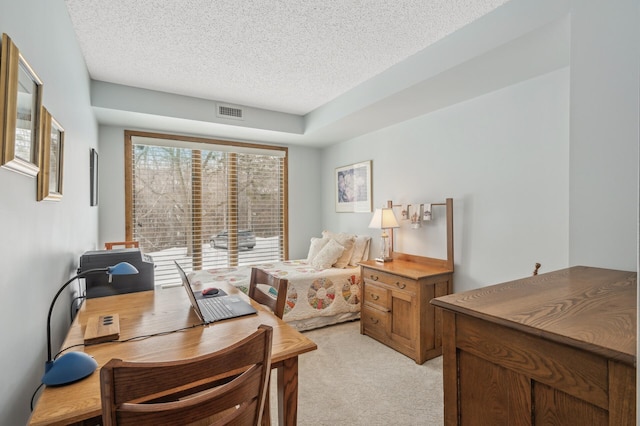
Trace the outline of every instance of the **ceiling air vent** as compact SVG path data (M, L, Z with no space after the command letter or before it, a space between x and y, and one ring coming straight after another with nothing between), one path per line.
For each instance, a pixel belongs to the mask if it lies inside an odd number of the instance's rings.
M233 106L226 105L222 105L218 104L217 107L217 116L221 118L234 119L239 120L243 120L243 109Z

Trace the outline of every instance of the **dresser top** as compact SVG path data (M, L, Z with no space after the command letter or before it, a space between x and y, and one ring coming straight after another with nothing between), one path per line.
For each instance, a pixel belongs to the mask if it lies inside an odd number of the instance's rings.
M473 290L440 297L430 301L433 305L449 310L503 325L618 360L632 365L636 360L637 322L637 272L631 272L580 266L561 270Z
M359 263L362 266L370 268L378 271L385 272L405 277L416 280L427 277L444 274L448 274L453 272L453 270L443 265L443 261L438 261L436 258L434 263L421 263L414 261L397 259L387 262L380 262L373 260L364 261Z

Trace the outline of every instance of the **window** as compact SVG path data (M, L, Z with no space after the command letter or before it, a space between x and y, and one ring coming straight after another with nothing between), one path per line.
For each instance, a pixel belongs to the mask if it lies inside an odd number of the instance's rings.
M283 260L287 257L287 216L286 212L287 148L127 131L125 137L126 239L138 241L142 250L154 260L156 285L180 283L173 260L177 261L188 270L221 268Z

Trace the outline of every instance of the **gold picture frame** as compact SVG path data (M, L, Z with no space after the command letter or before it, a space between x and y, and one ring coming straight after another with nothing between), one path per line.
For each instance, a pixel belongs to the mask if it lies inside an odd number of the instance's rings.
M40 170L37 181L37 201L58 201L62 199L63 165L64 143L64 130L46 108L42 106L40 119L41 119L40 133L41 137L40 162Z
M16 172L32 177L36 177L39 171L40 149L39 138L43 83L26 61L8 35L3 33L0 54L0 165Z

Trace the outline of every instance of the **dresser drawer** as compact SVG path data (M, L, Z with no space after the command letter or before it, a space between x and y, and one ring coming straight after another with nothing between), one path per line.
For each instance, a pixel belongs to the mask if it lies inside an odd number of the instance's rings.
M391 274L370 269L364 269L364 279L377 283L385 284L389 286L394 290L399 290L416 293L418 284L415 280L397 275Z
M366 334L376 338L386 340L390 322L390 313L383 311L370 306L364 305L363 304L361 314L361 324Z
M384 311L389 311L389 290L386 288L369 282L365 282L364 288L364 292L363 296L365 304L369 304L376 305L380 309Z
M442 318L429 304L430 298L448 293L451 281L451 272L436 265L398 259L383 264L373 261L361 262L362 301L361 309L360 332L410 357L420 364L441 354Z

